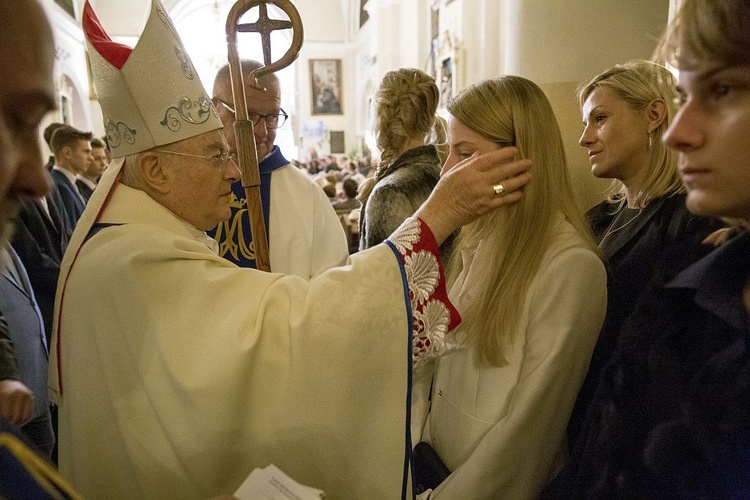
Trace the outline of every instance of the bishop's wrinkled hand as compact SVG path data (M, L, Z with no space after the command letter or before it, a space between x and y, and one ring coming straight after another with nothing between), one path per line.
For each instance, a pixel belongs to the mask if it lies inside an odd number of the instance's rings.
M457 164L443 175L427 201L415 212L430 228L439 244L443 242L453 231L502 206L517 202L521 199L523 188L531 179L531 160L518 160L518 150L514 147L507 147L482 155L475 154Z

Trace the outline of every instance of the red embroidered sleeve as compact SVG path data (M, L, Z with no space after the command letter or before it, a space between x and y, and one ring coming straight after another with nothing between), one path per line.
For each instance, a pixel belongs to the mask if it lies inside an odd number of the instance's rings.
M460 315L448 298L444 271L439 255L439 248L433 234L428 226L420 218L409 218L390 236L389 241L400 257L408 289L412 320L413 336L412 355L415 369L438 357L454 343L448 334L461 322Z

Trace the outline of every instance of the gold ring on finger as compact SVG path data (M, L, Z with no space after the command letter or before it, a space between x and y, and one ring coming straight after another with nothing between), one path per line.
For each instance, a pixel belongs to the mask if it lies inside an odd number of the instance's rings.
M505 192L505 187L503 184L499 183L494 185L493 184L493 189L496 195L500 196L501 195Z

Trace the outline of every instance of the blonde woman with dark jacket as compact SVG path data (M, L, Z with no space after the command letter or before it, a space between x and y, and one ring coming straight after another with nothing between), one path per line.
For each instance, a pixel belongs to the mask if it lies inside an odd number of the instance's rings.
M574 200L559 128L549 102L536 84L521 77L508 76L482 82L463 91L449 103L448 133L450 153L442 171L446 172L462 160L508 146L516 147L519 156L534 162L533 179L525 188L522 202L483 217L461 230L448 261L449 293L464 319L455 333L455 349L415 376L417 380L413 394L414 438L428 442L451 472L435 490L424 491L419 498L443 499L466 498L534 498L567 458L566 425L589 362L606 309L606 274L584 216ZM496 191L502 197L504 186L497 184Z
M673 276L711 250L711 246L700 243L710 234L722 226L721 220L691 214L685 206L686 192L677 168L677 153L663 145L662 136L675 116L677 95L675 78L666 67L650 61L635 60L607 69L579 88L578 95L584 126L579 143L588 150L592 175L612 180L607 199L589 210L587 216L608 271L608 308L603 327L569 425L569 444L573 449L603 370L618 345L619 333L626 318L634 311L639 298L652 280ZM675 258L674 248L680 248L679 258Z

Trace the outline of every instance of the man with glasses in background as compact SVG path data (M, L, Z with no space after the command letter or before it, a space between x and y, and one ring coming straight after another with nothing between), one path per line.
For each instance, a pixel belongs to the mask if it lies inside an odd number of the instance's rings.
M278 146L274 146L277 131L285 122L288 116L281 107L279 78L274 74L264 75L258 82L267 90L261 91L251 87L249 73L261 67L262 63L252 60L242 60L242 68L245 79L246 102L249 120L253 122L261 182L261 197L268 239L271 271L297 275L309 279L332 267L344 264L348 256L348 246L342 226L327 197L315 182L284 158ZM232 185L231 217L209 232L219 243L219 255L242 267L255 267L255 254L242 182L238 181ZM224 126L224 132L232 153L236 152L234 132L235 113L229 68L226 64L217 74L213 89L213 102Z

